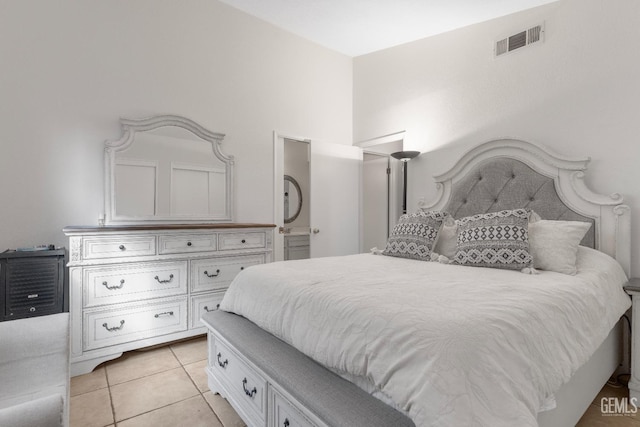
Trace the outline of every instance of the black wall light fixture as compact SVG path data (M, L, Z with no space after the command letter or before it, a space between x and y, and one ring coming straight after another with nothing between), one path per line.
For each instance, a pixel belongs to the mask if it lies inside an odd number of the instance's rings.
M407 163L412 159L420 155L420 151L401 151L399 152L390 153L392 157L399 160L403 163L403 173L404 177L403 190L403 214L406 214L407 210L406 208L407 188Z

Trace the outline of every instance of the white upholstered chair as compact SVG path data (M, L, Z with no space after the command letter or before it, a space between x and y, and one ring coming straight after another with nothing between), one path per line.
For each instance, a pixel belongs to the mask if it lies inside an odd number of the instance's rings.
M30 427L69 426L69 388L70 380L69 357L69 313L60 313L51 315L0 322L0 426Z

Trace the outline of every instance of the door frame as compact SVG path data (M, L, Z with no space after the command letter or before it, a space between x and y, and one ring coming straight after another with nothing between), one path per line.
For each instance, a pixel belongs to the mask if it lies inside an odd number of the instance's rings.
M314 230L310 235L310 256L327 256L333 253L334 245L327 251L327 242L338 244L337 256L340 252L357 253L362 251L361 221L362 215L362 148L351 144L328 143L303 137L289 135L273 130L273 186L274 190L273 223L277 225L273 235L273 257L275 261L284 260L284 235L279 233L280 227L284 227L283 213L284 207L283 181L284 167L284 140L293 140L309 144L310 163L309 168L310 177L309 188L310 230ZM358 160L358 170L352 169L347 174L357 180L357 188L347 186L343 188L350 188L349 194L353 194L349 201L356 200L356 216L352 216L355 224L347 230L355 230L358 235L354 236L349 233L338 233L339 228L326 228L321 236L316 236L318 230L324 228L327 222L314 216L313 199L320 197L326 198L326 193L315 191L314 186L315 167L323 164L320 160L325 157L317 157L320 163L311 161L314 157L314 152L321 153L321 156L335 156L340 160ZM337 172L348 170L344 168L344 164L339 163ZM337 239L327 240L333 233L337 233ZM314 248L319 249L323 255L314 254ZM339 205L349 209L354 206L348 203L344 205ZM321 165L317 171L326 170ZM323 206L323 202L316 205ZM348 239L347 245L343 243Z
M392 217L390 212L392 203L391 192L392 191L391 182L393 175L391 172L392 164L390 155L388 154L363 149L363 155L368 155L383 158L387 160L386 167L387 173L386 188L386 219L387 227L386 231L387 237L390 235L392 227L391 222ZM361 223L361 230L360 234L361 238L361 252L371 249L364 247L364 242L365 232L364 227L365 223L364 218L364 208L365 186L366 186L364 178L362 179L361 200L360 202L362 215L360 219ZM363 156L363 175L364 177L365 162Z
M273 217L273 222L276 226L273 236L273 261L284 261L284 235L279 233L280 227L284 227L283 217L284 219L284 185L283 181L284 171L284 139L294 140L305 143L310 143L311 139L305 137L293 136L273 130L273 183L274 193L273 198L274 202Z
M402 166L399 162L390 161L389 166L391 170L389 181L388 208L388 226L389 234L393 229L402 211L402 207L393 201L399 199L400 193L398 192L399 178ZM363 151L371 152L375 146L394 142L402 141L403 147L406 134L406 130L400 131L361 141L353 144L363 149ZM363 227L364 221L364 213L362 208L360 211L360 221L361 249L364 244L364 231ZM362 207L363 194L361 194L361 201L360 203ZM364 182L362 187L364 191Z

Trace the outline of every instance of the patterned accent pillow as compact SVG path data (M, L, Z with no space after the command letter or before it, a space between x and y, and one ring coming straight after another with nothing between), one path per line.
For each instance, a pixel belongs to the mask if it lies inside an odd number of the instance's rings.
M432 211L419 211L415 213L402 215L393 230L387 242L383 255L413 259L429 261L434 246L440 229L444 220L450 215L446 212Z
M461 265L519 270L532 266L532 257L529 250L528 227L530 209L515 209L483 214L479 214L458 219L457 250L453 261Z

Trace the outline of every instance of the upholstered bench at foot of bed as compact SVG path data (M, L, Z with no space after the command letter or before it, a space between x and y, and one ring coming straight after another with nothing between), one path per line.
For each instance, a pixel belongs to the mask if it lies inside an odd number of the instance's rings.
M277 388L292 396L298 401L293 403L302 412L309 412L328 426L373 427L379 426L410 427L415 425L408 417L323 367L302 353L240 316L222 311L216 311L204 314L202 320L210 330L208 351L212 352L212 340L219 339L232 348L258 370L257 375L265 378L268 384L266 389ZM208 374L214 376L217 354L209 354L209 363ZM267 422L274 414L267 413L274 406L268 405L264 425L275 425ZM234 403L231 396L225 396ZM221 390L211 390L217 393Z

